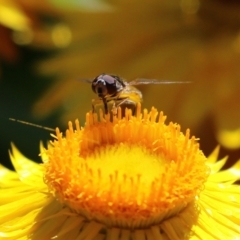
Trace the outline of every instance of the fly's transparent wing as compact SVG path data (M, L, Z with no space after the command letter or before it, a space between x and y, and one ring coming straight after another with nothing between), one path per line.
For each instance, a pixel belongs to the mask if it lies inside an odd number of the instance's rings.
M79 78L78 81L87 83L92 84L93 80L89 79Z
M177 81L165 80L149 79L139 78L130 82L126 82L127 85L137 85L154 84L181 84L192 83L189 81Z

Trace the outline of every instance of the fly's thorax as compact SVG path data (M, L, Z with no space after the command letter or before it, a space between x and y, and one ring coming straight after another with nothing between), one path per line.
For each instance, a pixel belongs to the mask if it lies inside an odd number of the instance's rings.
M119 98L128 98L128 99L133 101L136 102L142 102L142 100L143 100L141 91L134 87L135 86L128 85L126 84L124 88L119 95Z

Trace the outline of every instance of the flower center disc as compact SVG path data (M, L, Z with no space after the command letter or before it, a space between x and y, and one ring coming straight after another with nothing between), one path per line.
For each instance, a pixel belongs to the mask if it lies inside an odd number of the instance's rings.
M165 163L165 159L150 153L143 146L131 145L130 146L123 143L122 144L109 146L104 147L95 149L91 155L86 158L86 161L91 168L92 168L93 172L101 171L101 189L104 189L104 186L109 184L109 179L113 183L117 181L136 181L137 179L139 185L143 184L146 186L142 190L147 192L151 187L152 182L157 179L161 176L164 170Z
M112 121L102 117L99 123L95 115L88 114L85 128L81 130L77 121L74 132L71 122L64 138L57 129L57 138L47 150L48 160L44 163L45 169L45 181L53 195L74 211L89 220L94 220L109 226L132 228L143 228L160 222L164 219L168 218L184 209L190 202L194 201L195 197L201 189L203 184L206 179L208 170L205 163L206 159L200 150L194 138L189 138L189 132L185 135L180 132L180 126L171 123L167 126L164 122L166 118L161 112L158 122L156 122L157 111L153 109L150 113L144 112L143 117L139 108L135 117L131 116L131 112L123 118L119 116Z

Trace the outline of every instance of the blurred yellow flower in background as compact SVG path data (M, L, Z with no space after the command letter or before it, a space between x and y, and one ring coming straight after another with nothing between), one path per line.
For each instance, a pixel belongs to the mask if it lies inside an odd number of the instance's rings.
M180 130L180 125L172 123L165 124L166 117L155 109L140 111L142 106L138 105L136 116L132 116L131 111L127 111L123 119L120 110L111 122L109 115L105 116L101 113L99 119L96 114L88 113L86 117L86 125L81 129L77 120L74 128L71 121L64 137L57 128L55 138L46 149L41 148L41 153L43 164L37 164L26 158L13 145L11 157L16 173L1 166L0 171L0 213L0 237L6 239L50 239L103 240L107 239L116 240L176 240L189 239L193 240L218 239L237 239L240 235L240 186L233 183L240 179L240 161L229 169L221 171L228 158L217 161L218 153L218 147L207 159L200 149L195 137L191 137L188 129L184 135Z
M56 17L60 17L60 13L47 1L43 0L38 2L36 1L22 0L17 1L15 0L0 0L0 34L1 38L0 51L0 59L4 59L6 61L14 61L19 58L19 54L18 45L26 45L37 46L41 45L43 47L44 44L43 35L48 35L43 31L46 31L46 27L41 19L43 15L50 15ZM46 38L45 40L45 47L46 45Z

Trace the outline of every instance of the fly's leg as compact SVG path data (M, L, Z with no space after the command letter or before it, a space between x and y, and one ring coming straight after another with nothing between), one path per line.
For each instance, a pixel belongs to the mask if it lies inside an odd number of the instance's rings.
M117 113L118 106L116 106L116 102L114 100L112 108L112 113L114 117L115 115L116 117Z
M108 109L107 102L105 99L100 99L101 98L97 99L92 99L92 112L95 113L97 112L98 107L102 107L103 105L104 109L106 115L108 113Z
M103 98L103 101L105 113L106 116L108 113L108 107L107 102L105 98Z
M116 116L117 115L117 111L118 107L122 107L120 106L128 101L128 98L123 98L125 99L121 99L120 103L119 101L117 105L115 100L113 104L112 111L113 115Z
M114 105L114 107L117 109L119 107L123 104L127 102L127 101L130 99L126 98L124 99L119 103L115 106L115 102Z
M92 99L92 113L95 113L95 104L94 106L95 99Z
M117 99L119 100L115 102L118 103L114 105L114 107L113 112L117 113L118 106L119 107L121 107L122 111L122 116L125 116L125 110L126 108L131 110L133 115L135 115L137 102L134 101L126 97L127 98Z

